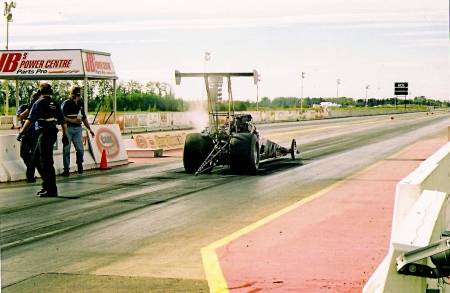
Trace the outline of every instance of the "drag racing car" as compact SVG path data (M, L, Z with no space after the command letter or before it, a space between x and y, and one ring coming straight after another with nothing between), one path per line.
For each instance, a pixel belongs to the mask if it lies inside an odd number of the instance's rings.
M214 166L224 165L230 167L233 172L241 174L256 174L261 161L289 155L293 160L299 152L294 138L291 143L290 148L286 148L260 136L259 132L253 122L252 115L243 113L237 114L234 109L234 103L231 90L231 77L242 76L253 76L255 85L258 81L258 74L255 69L252 73L182 73L175 71L176 84L180 85L182 77L204 77L208 106L209 125L205 126L200 133L192 133L187 135L183 151L183 164L187 173L197 174L211 172ZM218 111L218 105L222 103L221 91L224 77L227 79L228 95L227 111Z

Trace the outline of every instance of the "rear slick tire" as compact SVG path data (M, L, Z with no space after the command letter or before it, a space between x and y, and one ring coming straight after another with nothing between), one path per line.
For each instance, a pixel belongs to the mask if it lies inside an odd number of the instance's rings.
M196 173L199 168L205 160L209 154L212 149L210 141L208 137L204 137L199 133L193 133L187 135L184 146L183 153L183 164L186 171L187 172L192 174ZM212 170L207 170L210 172Z
M257 138L254 134L248 133L238 133L233 135L231 139L231 149L230 153L231 157L230 162L230 167L232 171L236 173L251 174L256 174L259 167L260 155L259 142Z

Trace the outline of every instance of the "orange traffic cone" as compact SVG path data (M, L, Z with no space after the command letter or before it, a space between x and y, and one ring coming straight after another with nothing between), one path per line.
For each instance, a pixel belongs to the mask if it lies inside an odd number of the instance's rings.
M107 164L106 152L104 148L102 152L101 159L99 169L105 170L108 169Z

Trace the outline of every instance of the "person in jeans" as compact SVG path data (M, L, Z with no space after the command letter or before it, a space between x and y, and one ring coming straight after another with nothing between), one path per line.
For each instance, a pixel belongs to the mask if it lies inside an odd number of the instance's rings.
M57 124L61 125L63 134L62 141L63 145L68 145L67 131L66 122L60 106L56 101L52 99L53 91L51 87L48 83L41 83L39 88L41 96L33 105L26 121L21 129L17 138L20 142L28 129L34 125L37 135L36 147L34 151L34 163L42 179L42 190L38 191L38 197L57 197L58 195L55 170L54 166L53 151L57 138L58 129Z
M35 175L35 167L33 157L34 152L36 145L37 139L37 135L34 127L30 127L24 134L21 140L20 145L20 155L26 167L26 175L28 183L32 183L36 182ZM24 104L20 106L16 113L18 119L21 123L21 127L23 127L31 109L34 103L38 100L40 96L40 91L32 94L30 98L29 104Z
M81 87L77 86L73 86L69 91L70 98L66 100L61 104L61 108L64 114L67 124L67 135L69 140L69 144L63 148L63 164L64 170L61 175L66 176L70 175L70 154L71 142L74 146L76 151L76 158L77 170L79 174L83 174L84 148L82 138L82 123L94 138L94 133L91 129L81 102Z

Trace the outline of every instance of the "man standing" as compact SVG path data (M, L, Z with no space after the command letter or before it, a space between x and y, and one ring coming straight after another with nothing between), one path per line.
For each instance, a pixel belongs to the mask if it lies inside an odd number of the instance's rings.
M82 138L82 125L83 123L93 138L95 133L91 129L81 102L81 87L77 86L73 86L70 90L70 98L66 100L61 104L61 108L65 117L67 124L67 133L69 144L63 148L63 162L64 170L61 175L65 176L69 176L70 164L70 152L71 142L74 146L76 151L76 158L77 170L79 174L83 174L84 148Z
M34 126L30 128L27 132L25 132L21 141L20 150L20 155L23 161L26 166L26 172L27 182L32 183L36 182L35 175L35 166L33 158L34 151L36 146L37 136ZM21 127L23 127L25 122L34 103L38 100L40 96L39 92L31 94L33 95L30 98L29 104L24 104L20 106L16 113L19 121L21 121Z
M38 87L42 97L36 101L30 111L28 118L24 125L20 130L18 140L22 138L25 132L34 124L37 135L37 142L33 158L37 169L42 179L42 190L38 191L38 196L43 197L58 197L56 182L56 176L54 167L53 152L53 147L57 140L57 135L58 131L57 124L61 125L63 133L62 144L67 146L68 142L66 122L64 116L58 103L52 99L53 90L48 83L43 83Z

